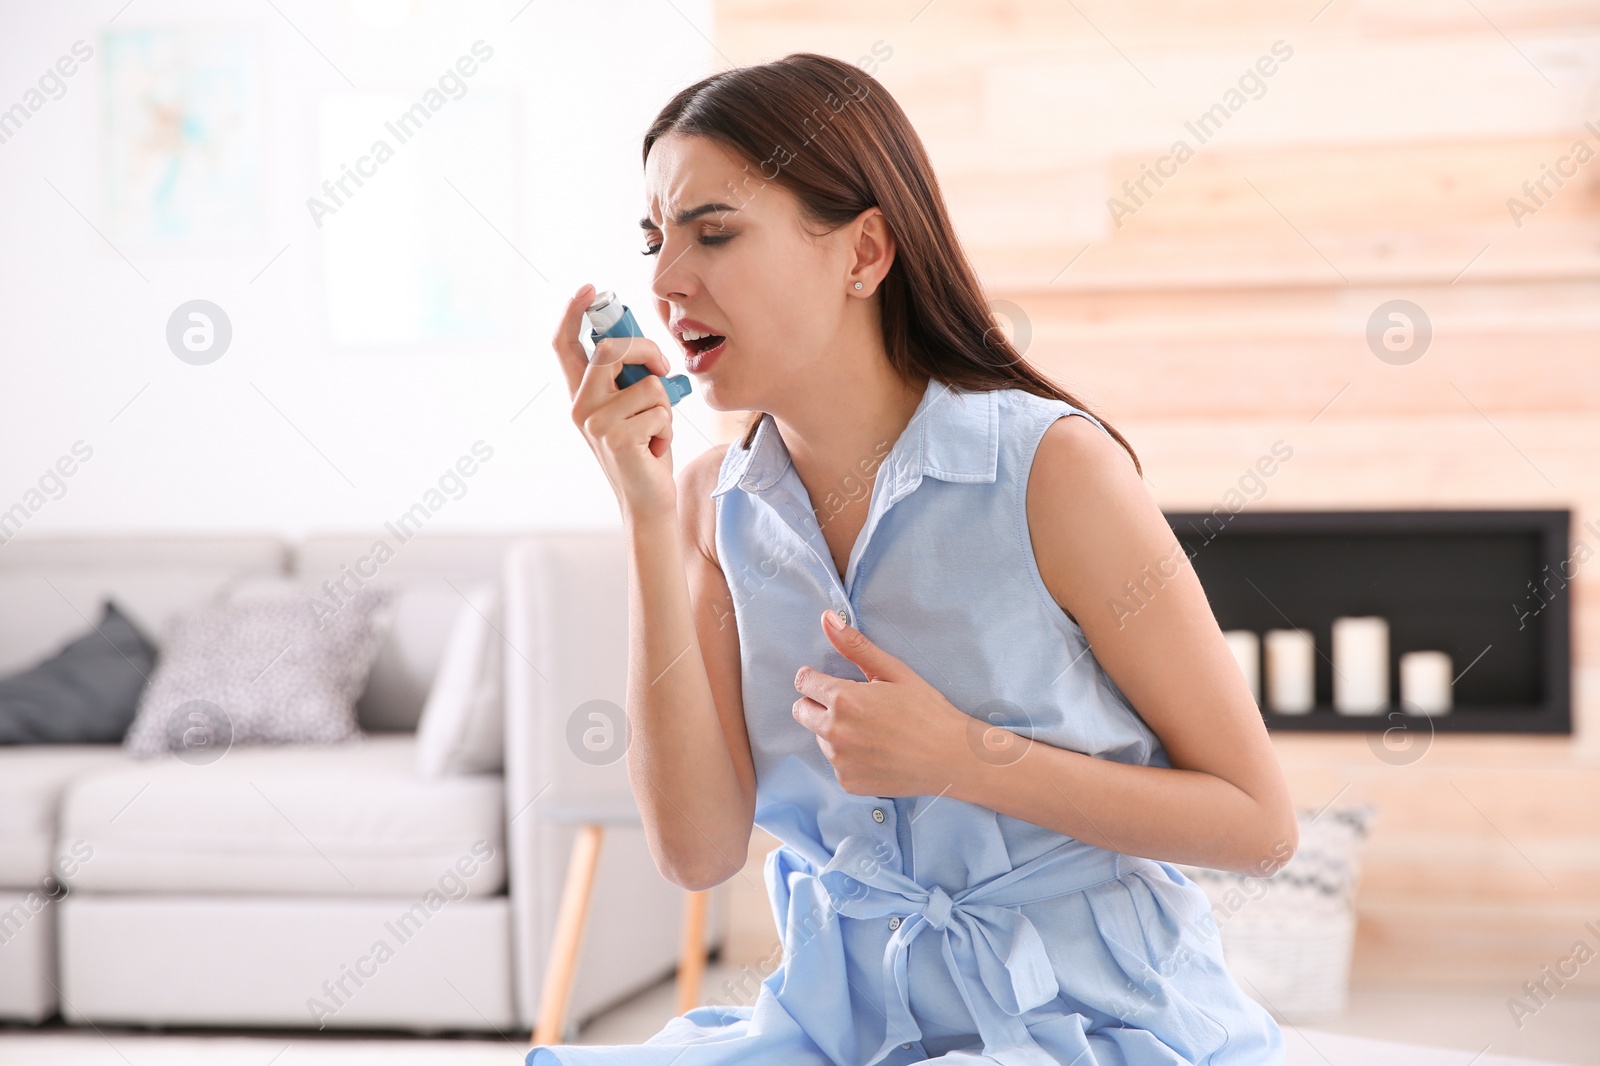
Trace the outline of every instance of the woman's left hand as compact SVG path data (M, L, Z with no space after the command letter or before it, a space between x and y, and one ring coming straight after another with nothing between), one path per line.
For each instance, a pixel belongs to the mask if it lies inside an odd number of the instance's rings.
M886 796L937 795L949 787L968 747L968 727L975 722L902 661L878 647L853 627L828 623L841 621L832 610L825 612L820 624L832 645L867 676L865 682L836 677L804 665L796 672L795 687L803 696L793 704L793 717L816 735L821 749L832 765L840 785L848 794Z

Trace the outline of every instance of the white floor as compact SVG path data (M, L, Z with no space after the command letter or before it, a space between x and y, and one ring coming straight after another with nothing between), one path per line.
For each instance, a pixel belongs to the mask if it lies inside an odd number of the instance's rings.
M1285 1027L1289 1047L1288 1066L1526 1066L1533 1063L1600 1064L1600 994L1573 990L1548 1004L1518 1029L1507 1010L1504 996L1493 992L1426 992L1368 987L1354 990L1345 1017L1313 1027ZM0 1066L332 1066L516 1066L523 1061L527 1041L515 1033L506 1038L430 1040L293 1033L206 1034L192 1033L158 1035L141 1030L52 1027L37 1031L22 1027L0 1028ZM588 1023L578 1033L583 1044L633 1044L655 1032L673 1011L674 990L669 980ZM709 968L704 988L717 989L733 971L714 965Z

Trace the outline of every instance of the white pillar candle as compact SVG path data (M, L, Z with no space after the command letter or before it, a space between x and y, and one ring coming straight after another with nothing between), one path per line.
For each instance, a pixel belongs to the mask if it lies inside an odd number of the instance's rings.
M1314 639L1311 631L1300 629L1273 629L1265 635L1266 703L1268 709L1281 714L1305 714L1314 707Z
M1261 702L1260 675L1260 643L1256 633L1249 630L1230 630L1223 633L1226 642L1247 682L1252 698L1259 706Z
M1432 715L1446 713L1452 708L1452 660L1447 652L1430 650L1409 652L1402 655L1399 660L1401 707L1406 713Z
M1389 706L1388 672L1388 624L1384 618L1377 616L1337 617L1332 624L1332 653L1334 709L1341 714L1364 715L1380 713Z

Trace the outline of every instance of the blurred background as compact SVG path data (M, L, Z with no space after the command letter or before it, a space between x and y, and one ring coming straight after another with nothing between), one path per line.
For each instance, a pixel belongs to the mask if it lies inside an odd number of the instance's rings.
M1298 805L1349 828L1335 889L1352 925L1244 930L1249 908L1219 911L1236 963L1265 982L1299 964L1333 982L1286 1026L1303 1061L1380 1061L1362 1040L1434 1045L1445 1062L1600 1062L1600 762L1600 452L1600 4L1589 0L1232 0L1213 3L669 0L593 4L134 0L46 6L0 1L0 589L0 667L20 671L50 653L123 585L88 573L148 574L151 559L263 544L216 564L214 584L256 567L323 579L410 515L436 547L413 549L392 574L437 583L456 571L503 580L507 743L518 735L517 662L536 672L562 649L534 620L517 646L516 598L559 605L561 553L618 531L615 498L577 431L549 340L561 305L585 281L617 291L662 350L677 354L648 307L651 260L640 256L641 134L674 91L716 70L814 50L859 64L894 94L925 142L961 237L1001 323L1028 358L1119 428L1137 449L1150 490L1189 544L1208 515L1229 529L1197 564L1225 630L1305 625L1325 647L1334 614L1388 614L1394 648L1452 644L1456 717L1347 720L1328 707L1330 660L1319 664L1312 715L1268 717ZM74 1008L68 898L58 927L38 924L29 962L0 945L17 997L0 1034L0 1063L56 1054L174 1056L200 1044L148 1045L142 1026L292 1033L239 1048L364 1049L294 1035L295 1020L128 1001L112 980ZM568 811L522 861L512 820L538 797L542 762L521 782L497 755L491 832L511 854L505 938L517 940L495 1008L435 1019L424 1029L465 1035L457 1052L506 1058L532 1031L561 911L568 859L605 812ZM674 921L682 894L641 863L628 875L602 863L565 1033L586 1043L642 1041L676 1011L674 930L638 974L599 928L647 890ZM745 872L717 890L701 941L713 953L697 1001L747 1004L777 956L759 865L775 841L758 829ZM90 771L43 772L25 744L2 763L54 856L72 843L56 812ZM447 595L420 626L409 711L364 731L413 732L453 633L459 598ZM1337 599L1403 538L1439 567L1415 592ZM739 433L744 414L709 410L696 393L676 406L675 464ZM1246 608L1225 582L1283 580L1303 612ZM570 707L526 704L563 754ZM346 1020L355 1032L406 1030L398 1007ZM594 663L611 680L569 691L621 701L618 663ZM141 619L157 644L169 602L155 595ZM6 891L21 899L42 876L20 862ZM1316 537L1367 544L1335 566ZM134 891L90 878L72 896ZM516 903L520 867L543 895ZM611 832L645 862L636 827ZM1467 534L1488 554L1451 554Z

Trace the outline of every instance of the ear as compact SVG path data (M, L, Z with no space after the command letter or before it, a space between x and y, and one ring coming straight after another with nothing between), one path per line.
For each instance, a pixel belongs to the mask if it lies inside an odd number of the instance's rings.
M880 207L873 206L861 211L851 226L854 256L850 274L851 281L859 280L864 283L863 289L855 295L871 295L881 283L893 264L897 247L893 232Z

